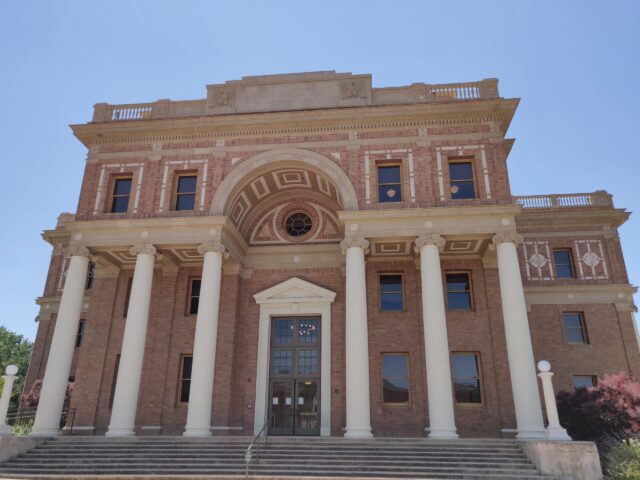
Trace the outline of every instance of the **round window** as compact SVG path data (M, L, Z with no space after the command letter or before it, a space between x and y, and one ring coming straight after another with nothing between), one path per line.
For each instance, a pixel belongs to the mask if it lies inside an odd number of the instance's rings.
M310 231L312 227L312 220L307 214L300 212L291 215L286 219L285 224L285 228L288 234L295 237L299 237L304 235Z

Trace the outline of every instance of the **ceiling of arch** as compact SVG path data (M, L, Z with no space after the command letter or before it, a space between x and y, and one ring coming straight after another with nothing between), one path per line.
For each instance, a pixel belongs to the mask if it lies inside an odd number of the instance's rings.
M289 194L293 197L307 194L313 197L319 197L333 205L336 210L343 208L343 201L338 190L333 182L326 176L321 173L300 167L288 166L269 170L252 177L243 186L234 196L227 214L231 220L241 232L249 229L246 224L251 222L257 210L264 210L276 197L281 199Z

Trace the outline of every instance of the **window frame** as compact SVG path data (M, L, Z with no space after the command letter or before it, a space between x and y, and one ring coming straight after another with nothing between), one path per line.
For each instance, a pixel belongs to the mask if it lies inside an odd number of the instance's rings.
M381 387L380 391L381 397L381 403L383 407L402 408L410 408L412 405L413 397L411 393L411 375L409 358L410 360L410 353L406 351L402 351L398 352L380 352L380 369ZM397 356L401 355L405 356L406 360L407 375L406 379L408 386L407 393L408 391L408 401L403 403L393 402L385 402L384 395L384 382L385 378L383 364L383 359L385 355L393 355ZM399 379L403 380L406 378L400 377L388 377L394 379Z
M589 376L592 380L592 384L593 383L592 387L586 387L588 388L592 388L596 386L597 386L598 381L598 377L597 375L589 374L575 374L573 375L572 376L572 386L575 391L578 388L585 388L583 387L576 387L575 383L575 379L579 377L585 378Z
M178 380L176 402L176 407L188 407L189 403L188 401L186 402L181 401L183 390L183 381L185 380L183 377L184 366L184 362L185 358L191 358L193 362L193 353L189 354L181 354L178 365ZM189 387L191 385L193 371L188 379L189 383ZM192 368L193 370L193 363L192 364Z
M109 181L109 194L107 198L107 203L105 207L105 213L112 215L125 215L129 213L131 206L131 200L134 183L134 174L131 172L123 172L121 173L113 174ZM127 208L125 212L113 212L113 207L114 197L124 197L124 195L115 195L115 189L118 181L127 179L131 181L131 186L128 195Z
M96 263L90 261L88 266L87 277L85 284L85 290L90 290L93 288L93 284L95 279L95 275Z
M119 367L121 358L121 354L119 352L116 356L114 363L114 368L112 378L112 383L111 385L108 406L109 409L112 409L114 401L116 387L119 370Z
M123 309L123 318L127 318L128 312L131 293L133 281L133 276L130 276L127 280L127 282L125 290L125 299Z
M405 281L405 276L404 272L378 272L378 304L379 312L384 313L401 313L406 311ZM382 308L382 298L383 294L381 286L381 278L384 276L401 276L401 285L402 305L402 309L398 310L386 310Z
M444 270L444 277L446 300L446 310L453 312L471 312L475 311L474 293L472 276L472 272L469 270ZM469 287L469 295L470 307L467 309L459 309L453 308L452 310L449 306L449 290L447 278L448 274L466 274L468 279ZM454 291L451 293L459 293L462 291Z
M186 306L186 313L185 311L186 316L197 316L198 312L192 313L191 310L192 299L194 298L193 291L193 282L196 280L200 280L200 288L202 285L202 276L193 276L188 278L188 290ZM197 296L198 300L198 309L199 307L200 292Z
M376 185L376 204L384 204L401 205L405 203L405 199L404 194L405 194L404 175L404 166L402 160L388 160L382 160L375 163ZM383 167L395 167L395 166L399 167L399 184L391 183L380 183L379 167ZM386 185L398 185L400 189L400 200L382 201L380 199L380 187Z
M485 392L482 369L482 357L480 351L450 351L451 377L451 384L453 401L455 407L466 408L485 408ZM476 363L478 370L478 384L480 391L480 397L481 401L476 403L468 402L458 402L455 393L455 380L452 357L455 355L462 355L475 355L476 359Z
M179 172L174 172L174 180L172 200L171 211L186 212L195 211L196 205L196 201L198 190L198 171L183 171ZM192 209L188 210L178 210L177 208L178 200L180 195L193 195L194 199L194 204ZM180 183L180 179L185 177L195 177L195 190L192 192L178 192L179 185Z
M585 319L584 312L571 311L569 312L562 312L561 316L563 325L563 331L566 343L570 345L590 345L590 341ZM565 319L565 315L577 315L580 321L580 325L583 341L581 342L576 342L570 341L567 334L568 330ZM571 329L576 329L575 327L571 327Z
M86 326L86 320L82 319L81 319L78 324L78 328L76 337L75 346L74 348L80 348L82 345L83 340Z
M480 193L478 189L479 183L477 178L476 165L476 156L466 156L462 157L447 157L448 181L449 186L448 193L450 200L456 201L463 200L471 200L480 198ZM473 197L463 198L454 198L451 189L452 185L451 170L450 165L458 163L470 163L472 172L471 181L473 185L474 195ZM467 182L470 180L455 180L458 182Z
M557 280L574 280L577 278L576 274L575 261L573 253L573 249L569 247L564 247L560 248L552 248L553 262L553 266L555 270L555 276ZM556 252L568 252L569 264L568 264L571 271L571 277L560 277L558 273L559 271L557 267Z

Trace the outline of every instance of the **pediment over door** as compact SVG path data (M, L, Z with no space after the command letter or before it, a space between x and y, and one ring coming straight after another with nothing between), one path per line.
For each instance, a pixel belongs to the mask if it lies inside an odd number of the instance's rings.
M257 304L282 304L295 303L302 304L306 303L325 304L333 303L336 293L296 277L294 277L253 295Z

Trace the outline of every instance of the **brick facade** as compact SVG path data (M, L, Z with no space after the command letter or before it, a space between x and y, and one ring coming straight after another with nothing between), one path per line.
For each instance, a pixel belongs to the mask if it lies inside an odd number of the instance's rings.
M363 105L322 109L316 118L312 110L231 114L226 124L199 115L119 121L100 120L74 127L75 134L89 149L77 211L61 218L55 230L45 231L45 238L55 247L41 303L39 328L26 386L43 377L67 264L61 249L76 240L74 228L81 228L97 263L94 285L86 293L82 316L86 323L82 345L76 349L72 369L75 387L71 402L78 432L103 434L108 428L116 362L123 340L127 286L134 267L118 237L118 225L154 233L159 221L207 221L216 193L232 171L258 155L285 149L312 152L343 170L354 188L359 210L373 222L380 211L426 212L419 225L430 223L436 209L474 212L523 205L513 217L524 241L518 248L535 359L552 362L556 390L572 389L572 375L604 375L626 371L640 376L640 354L633 324L631 292L616 230L628 214L609 203L531 207L511 194L506 163L512 140L503 138L518 101L491 97L426 104L403 102L391 106ZM295 276L336 293L331 309L331 435L342 435L345 424L345 269L338 242L349 232L337 200L321 190L339 187L320 178L317 188L306 188L303 174L300 185L267 194L247 212L250 223L237 226L246 248L226 261L221 290L212 420L215 434L253 434L259 307L251 296ZM413 249L413 237L402 230L382 236L377 229L366 264L371 423L375 436L422 436L429 424L419 262ZM455 406L456 425L462 437L507 436L516 426L495 253L488 236L472 226L451 231L441 257L443 276L449 271L468 271L472 284L473 310L447 310L449 349L453 352L477 352L480 359L482 403ZM193 253L201 235L190 242L181 236L164 244L153 242L162 254L155 268L136 422L136 433L180 435L185 429L187 407L178 405L180 357L192 354L196 316L188 314L189 279L201 275L201 260ZM382 399L381 353L408 353L410 402L405 406L384 406ZM402 202L382 203L377 200L377 164L391 161L401 165ZM451 157L473 162L475 199L452 200L448 164ZM404 312L380 312L378 274L391 272L403 274ZM197 174L194 210L185 212L172 211L173 186L178 172ZM125 174L133 179L128 213L108 214L112 176ZM282 226L287 211L308 211L316 230L303 239L287 239ZM568 346L564 336L562 312L583 312L589 344ZM576 278L565 280L551 276L547 252L568 247L573 253ZM279 168L294 168L288 159L259 167L266 178ZM539 248L547 263L538 271L528 259ZM598 257L593 269L581 260L588 246ZM97 233L114 229L108 241L91 240L92 227ZM305 170L307 176L322 175L323 170ZM163 235L168 238L175 233L169 226ZM259 178L251 172L246 182Z

